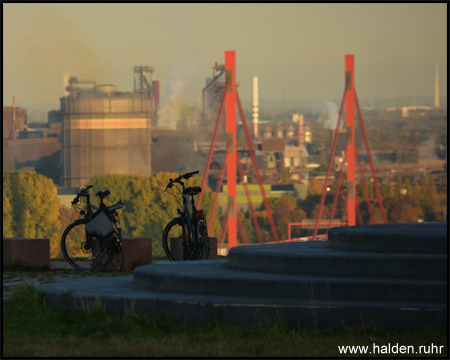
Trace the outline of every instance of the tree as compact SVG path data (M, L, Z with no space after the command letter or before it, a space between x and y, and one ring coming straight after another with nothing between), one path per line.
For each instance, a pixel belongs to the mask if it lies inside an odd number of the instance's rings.
M13 208L10 199L12 199L10 183L9 178L5 179L5 172L3 175L3 223L2 221L3 229L3 237L14 237L13 220Z
M3 171L3 237L46 238L50 240L51 248L56 248L56 243L59 244L61 224L59 218L59 211L61 204L57 196L56 188L52 181L44 176L33 171L13 170Z
M395 194L397 197L401 197L402 195L402 191L403 187L402 178L399 176L397 176L396 186L395 190Z
M292 217L291 222L296 223L302 222L307 216L305 211L300 208L296 208L293 212L293 216ZM293 227L292 230L291 237L298 237L305 236L307 232L307 230L305 230L300 227Z
M72 209L64 206L61 206L59 210L59 220L60 224L57 241L50 242L50 250L52 258L62 258L63 256L61 249L60 243L60 239L65 229L78 218L80 217L78 213Z
M421 184L417 192L415 193L417 200L423 211L424 219L426 221L437 221L443 219L443 208L440 204L439 200L439 196L436 189L434 179L430 176L426 176L421 179ZM443 197L446 199L446 196Z
M321 220L325 219L329 219L329 218L331 214L331 210L329 207L324 204L322 208L321 215ZM313 208L311 212L308 214L308 218L311 219L317 219L317 218L319 211L319 204L316 204Z
M384 198L388 198L394 196L394 191L392 187L390 179L389 178L386 180L386 184L382 187L383 191L382 193L383 197Z
M322 193L323 187L323 181L315 179L311 180L310 180L308 184L308 196L313 195L319 195Z
M388 217L390 222L397 223L417 222L420 217L422 217L423 213L421 208L415 204L414 199L410 196L406 195L398 199L391 205L388 211Z
M411 196L412 194L412 187L411 182L409 178L406 178L404 183L406 190L406 195Z
M288 224L293 221L292 220L294 209L292 205L292 201L287 197L283 197L278 200L272 210L274 220L279 238L282 239L287 239ZM295 199L292 198L294 203L295 205Z

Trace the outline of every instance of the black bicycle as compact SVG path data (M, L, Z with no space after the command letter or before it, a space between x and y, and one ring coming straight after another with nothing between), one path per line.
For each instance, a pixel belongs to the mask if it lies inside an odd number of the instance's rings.
M88 190L93 186L87 186L86 188L82 188L75 198L72 202L72 206L84 218L78 219L67 227L62 235L61 244L62 251L66 260L76 269L84 271L97 271L105 269L110 263L114 270L119 271L123 270L125 254L124 253L124 241L117 211L116 210L123 208L124 204L121 200L116 204L108 207L103 203L103 199L111 194L109 190L99 191L95 194L100 198L100 206L98 207L90 203L90 196Z
M175 184L181 185L181 190L179 186L175 188L180 192L183 202L183 210L177 209L178 216L171 220L164 229L163 236L163 246L166 254L170 261L183 260L194 260L209 259L210 251L210 240L208 236L205 216L203 210L197 210L195 206L194 197L202 191L202 188L198 186L189 187L185 187L185 183L181 180L187 180L200 171L196 171L184 174L175 179L170 179L166 187L165 191L172 188ZM177 194L173 193L178 198Z

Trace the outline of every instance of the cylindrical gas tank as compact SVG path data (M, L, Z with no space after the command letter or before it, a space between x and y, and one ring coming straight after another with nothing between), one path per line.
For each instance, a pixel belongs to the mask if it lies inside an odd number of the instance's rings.
M102 93L113 93L117 92L117 86L109 84L105 84L103 85L96 85L94 89L94 91Z

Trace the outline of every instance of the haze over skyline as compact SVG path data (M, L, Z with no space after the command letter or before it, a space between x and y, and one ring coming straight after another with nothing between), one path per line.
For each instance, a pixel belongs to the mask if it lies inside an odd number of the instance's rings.
M284 4L201 4L123 3L101 4L77 3L11 3L3 4L3 106L11 106L13 96L18 97L17 106L24 107L35 104L55 104L54 109L59 108L59 97L63 95L63 72L82 80L93 79L98 84L114 84L123 92L133 90L133 65L148 65L155 68L155 79L160 81L162 104L174 95L190 101L199 101L206 78L211 77L215 62L223 64L225 50L236 50L236 73L241 100L249 101L251 97L251 77L259 76L259 95L261 100L326 100L340 98L344 87L344 59L346 54L355 54L355 83L359 98L434 97L435 60L439 62L439 91L441 98L447 97L447 3L436 3Z

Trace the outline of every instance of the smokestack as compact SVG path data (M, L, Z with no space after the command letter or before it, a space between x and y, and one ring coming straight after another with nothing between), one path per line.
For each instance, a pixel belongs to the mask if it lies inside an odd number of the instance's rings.
M302 115L300 115L298 120L299 132L299 147L302 148L305 146L304 128L304 116Z
M435 107L439 107L439 77L438 66L438 62L436 59L435 68L435 92L434 105Z
M257 138L258 136L258 124L259 118L258 120L259 115L258 113L259 109L258 108L259 104L258 99L258 78L257 76L253 76L252 81L252 101L253 121L252 119L253 125L253 129L254 137Z

